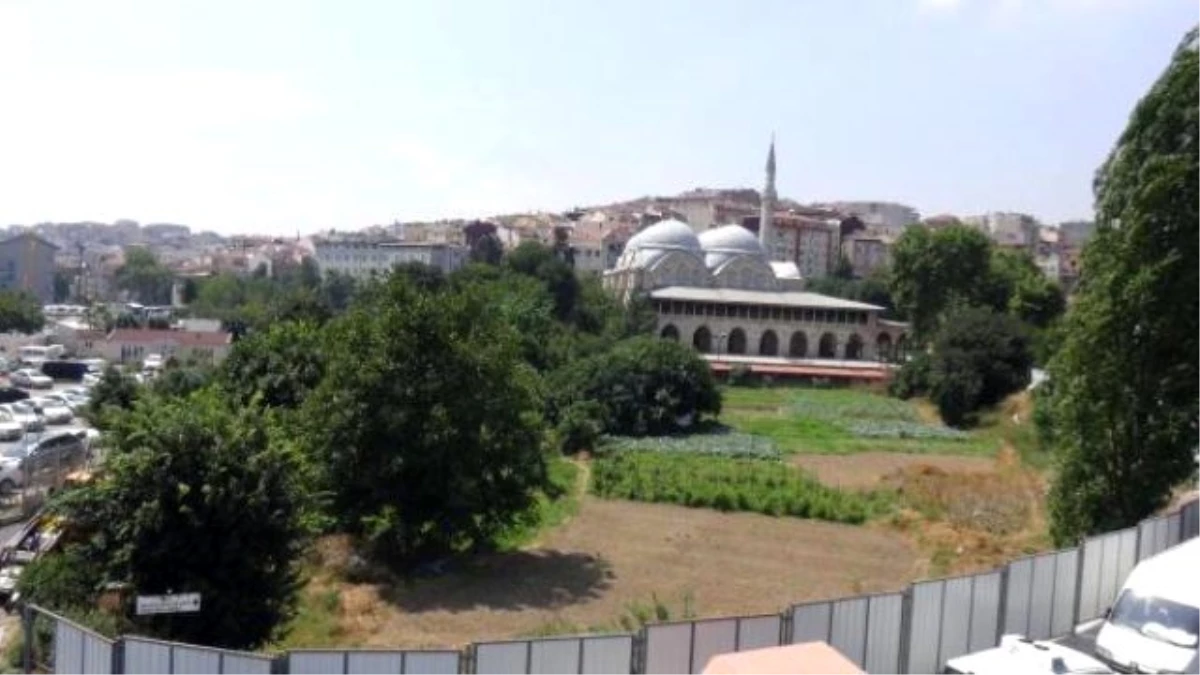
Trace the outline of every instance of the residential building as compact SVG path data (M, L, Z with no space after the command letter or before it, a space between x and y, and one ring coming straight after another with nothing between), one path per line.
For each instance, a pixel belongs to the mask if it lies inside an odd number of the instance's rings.
M1093 235L1095 231L1095 223L1092 221L1067 221L1059 224L1058 229L1060 233L1060 241L1064 247L1078 248L1081 249Z
M438 268L447 273L454 271L467 262L470 250L461 245L445 243L413 242L336 239L314 240L316 263L323 274L335 272L361 278L374 275L387 275L395 266L408 263L420 263Z
M1038 234L1038 242L1034 254L1035 263L1047 278L1057 282L1061 280L1061 232L1055 228L1041 228Z
M33 295L43 304L48 304L54 301L55 254L59 247L35 234L25 232L0 242L0 289L25 291Z
M865 278L878 269L886 267L890 264L891 256L891 242L881 237L867 237L852 237L843 242L843 252L849 260L855 277L860 278Z
M920 214L915 208L903 204L881 201L836 201L818 204L814 206L830 209L846 215L852 215L858 217L868 229L877 234L898 237L906 227L920 222Z
M614 267L631 235L631 227L621 224L612 224L606 221L581 219L573 228L570 235L570 244L574 254L574 265L577 272L599 274Z
M990 212L985 214L963 218L963 223L981 230L991 238L993 242L1001 246L1031 251L1036 247L1038 240L1038 232L1041 228L1040 223L1030 215L1013 212Z
M208 364L220 363L228 354L232 346L232 335L223 332L166 330L136 329L119 329L112 330L102 342L94 342L90 355L105 359L111 363L139 363L151 354L160 354L165 360L173 357L182 361L192 360Z

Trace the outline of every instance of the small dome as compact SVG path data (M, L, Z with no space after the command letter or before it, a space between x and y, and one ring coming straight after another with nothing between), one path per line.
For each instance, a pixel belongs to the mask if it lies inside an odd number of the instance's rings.
M763 255L764 251L757 237L747 229L738 225L726 225L721 227L703 232L698 238L701 246L707 252L721 252Z
M638 233L629 240L626 245L627 250L644 248L648 247L676 249L698 252L701 248L699 240L689 225L681 221L672 219L659 222Z

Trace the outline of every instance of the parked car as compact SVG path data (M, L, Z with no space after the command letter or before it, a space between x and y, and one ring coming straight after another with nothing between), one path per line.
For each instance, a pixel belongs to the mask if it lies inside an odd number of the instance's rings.
M26 400L4 404L0 404L0 408L4 409L11 413L15 419L23 424L26 432L37 432L42 431L45 427L45 421L37 411L37 409Z
M95 386L100 380L102 376L100 374L93 372L87 372L83 377L82 382L84 386L89 387Z
M13 385L29 389L50 389L53 385L53 380L45 375L35 370L29 368L25 368L15 371L9 375L10 381Z
M61 402L55 399L40 397L30 399L29 404L33 405L44 419L47 424L53 425L70 423L75 416L71 409Z
M0 404L5 404L28 399L30 395L27 391L15 387L8 386L4 387L0 387Z
M0 493L10 492L35 481L55 486L61 484L69 473L83 466L88 454L76 431L60 431L28 436L21 442L0 451Z
M164 365L164 359L161 354L153 353L147 356L143 363L143 370L151 371L161 369Z
M1113 671L1096 659L1084 653L1056 643L1029 640L1019 635L1004 635L1001 640L1000 646L950 659L941 672L953 674L985 674L1032 673L1049 675L1067 673L1112 673Z
M79 409L83 404L78 398L70 395L65 392L55 392L46 394L40 399L51 401L56 401L71 411L73 416L77 413Z
M0 410L0 440L19 440L25 433L25 426L21 421L17 420L14 414L7 410Z

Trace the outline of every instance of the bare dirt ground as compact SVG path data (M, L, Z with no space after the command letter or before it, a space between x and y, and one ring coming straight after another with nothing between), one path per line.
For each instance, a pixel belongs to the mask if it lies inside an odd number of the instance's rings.
M949 473L994 473L997 468L997 460L991 458L968 456L907 454L879 452L868 452L849 455L826 455L806 454L796 455L790 458L791 463L813 473L819 481L830 486L848 489L869 489L881 486L887 477L900 471L921 467L931 467Z
M902 587L918 575L923 566L916 548L903 535L871 528L662 505L603 500L584 496L579 514L568 523L545 535L535 549L487 556L467 569L408 585L385 586L336 582L329 578L314 581L308 592L339 593L339 643L418 647L460 645L470 641L613 626L615 618L627 614L631 603L651 603L653 598L671 607L673 618L680 618L685 597L695 615L708 617L737 614L777 612L790 602Z

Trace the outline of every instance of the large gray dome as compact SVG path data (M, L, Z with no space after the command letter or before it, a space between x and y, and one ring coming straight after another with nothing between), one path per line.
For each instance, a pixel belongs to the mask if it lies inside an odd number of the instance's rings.
M755 235L747 229L739 225L727 225L703 232L698 238L705 255L706 266L713 269L738 256L749 255L765 260L765 253L760 243Z
M676 249L699 252L701 247L699 240L688 224L678 220L671 219L658 222L635 235L626 243L626 249L635 249L648 247Z

